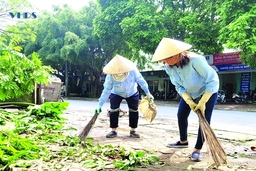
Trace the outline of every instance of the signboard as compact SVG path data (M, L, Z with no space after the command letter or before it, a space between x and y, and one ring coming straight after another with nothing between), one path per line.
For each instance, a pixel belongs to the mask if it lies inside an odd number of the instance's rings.
M213 54L213 63L214 65L223 64L239 64L243 61L239 60L240 54L240 52L233 52L231 53L227 53L217 54Z
M206 55L204 56L210 66L211 65L213 64L213 55Z
M250 85L251 73L241 73L241 80L240 87L240 91L245 92L250 92Z
M252 69L248 66L244 64L225 64L221 65L216 65L216 69L217 68L219 72L228 71L237 71L246 70L250 70Z

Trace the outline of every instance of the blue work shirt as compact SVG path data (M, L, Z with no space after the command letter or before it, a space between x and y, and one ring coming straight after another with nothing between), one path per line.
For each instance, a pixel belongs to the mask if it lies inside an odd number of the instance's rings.
M102 106L104 106L103 105L109 97L111 93L118 95L124 98L128 98L133 95L139 90L137 89L138 83L142 89L146 94L149 93L148 85L147 83L139 71L137 69L135 70L130 71L126 79L122 82L118 82L113 79L112 75L108 74L107 75L104 84L104 88L101 95L99 99L99 105Z
M208 92L212 94L218 92L219 88L219 78L216 72L207 62L205 58L206 57L204 57L200 55L194 54L190 56L190 60L189 63L182 68L180 67L174 66L171 68L168 64L164 64L166 73L170 76L170 79L172 83L175 87L176 91L181 95L186 92L189 93L192 98L195 99L201 96L204 92Z

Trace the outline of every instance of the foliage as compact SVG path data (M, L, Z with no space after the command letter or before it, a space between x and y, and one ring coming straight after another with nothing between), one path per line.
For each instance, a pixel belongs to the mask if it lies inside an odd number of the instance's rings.
M158 161L158 158L153 155L149 154L151 153L146 153L142 151L130 152L126 150L122 147L117 147L110 145L106 145L102 146L98 145L99 146L92 147L91 144L87 144L85 148L89 148L88 152L94 155L90 159L89 158L83 162L86 167L95 168L98 170L103 169L105 168L107 164L112 163L116 166L114 167L121 170L131 170L136 166L145 166L143 167L149 166L153 164ZM97 152L100 156L96 158L94 156Z
M46 151L46 148L40 146L36 144L36 142L30 139L17 136L13 133L8 131L1 131L0 134L0 168L4 169L15 162L19 160L32 160L39 159L41 156L41 152ZM25 166L26 168L26 165L22 165Z
M31 165L31 163L26 164L26 162L18 162L22 160L27 160L27 161L39 159L46 154L50 153L49 152L46 147L34 140L33 133L39 130L45 131L54 130L61 130L65 119L58 116L64 112L62 111L67 109L69 103L67 102L59 103L61 102L47 102L39 106L32 106L28 107L28 111L18 111L18 113L0 111L0 115L2 120L0 130L0 169L3 170L7 168L16 166L23 167L27 167ZM11 127L12 123L14 123L16 127Z
M247 0L240 1L236 0L214 1L208 0L202 1L186 0L176 0L170 1L160 0L156 1L152 0L97 0L97 4L93 2L78 11L73 10L67 5L60 7L54 6L54 13L46 12L38 19L27 23L28 28L23 25L18 25L16 30L30 30L31 33L36 33L35 41L31 41L27 38L33 39L35 35L25 36L26 41L22 42L23 52L27 55L37 52L44 63L57 70L56 74L64 81L69 79L70 85L66 85L71 93L80 93L83 85L87 80L93 85L92 92L93 97L99 96L101 92L101 75L103 66L117 54L123 55L136 63L139 69L152 68L150 61L152 55L162 37L169 37L188 42L193 45L192 50L202 54L208 54L221 53L223 50L223 42L228 47L243 51L242 58L245 64L255 66L255 10L254 3ZM10 31L16 31L13 27Z
M36 33L33 30L33 29L37 23L37 20L28 20L30 21L16 23L15 25L9 25L8 28L7 26L5 31L2 35L2 41L6 43L4 44L11 44L13 41L14 40L18 43L20 47L22 47L19 52L24 53L24 51L23 51L25 46L24 45L28 42L34 42L36 37ZM32 51L30 54L31 54L34 52Z
M23 95L32 93L35 87L35 83L42 84L47 84L50 77L50 73L54 70L47 66L43 66L41 62L36 53L31 54L31 60L19 52L21 49L21 47L17 46L17 41L14 39L8 46L1 42L0 43L0 100L5 100L7 99L19 97Z
M212 54L219 53L223 51L223 46L218 40L219 31L221 27L218 15L215 10L218 9L220 4L214 1L210 0L204 1L188 1L183 4L181 8L182 14L179 14L178 19L178 27L176 28L179 35L184 35L184 40L189 43L193 44L193 51L203 54ZM182 30L182 33L180 34L178 30ZM172 16L173 19L177 16ZM185 28L183 30L179 28ZM178 11L174 13L179 13Z
M222 3L221 9L220 7L218 11L222 22L222 27L219 38L228 48L232 48L242 52L241 59L246 64L252 67L256 67L256 19L255 21L256 15L256 9L255 2L247 0L241 0L243 1L235 0L231 1L227 0Z
M100 11L98 15L93 19L93 33L99 37L99 41L104 53L104 62L102 67L108 62L117 54L121 55L129 59L137 64L138 69L144 69L150 67L151 65L149 62L148 54L144 50L142 47L146 45L152 45L151 42L145 40L143 36L149 33L153 35L152 29L147 33L139 32L140 28L133 29L142 24L135 21L130 20L135 13L140 10L134 7L139 6L142 1L136 1L132 0L128 1L124 0L116 1L111 0L103 1L99 0L98 3ZM142 42L145 44L137 44ZM137 42L133 41L137 39ZM151 25L150 23L147 25ZM145 5L145 3L142 4Z
M65 169L67 163L81 163L81 167L92 168L98 170L102 170L112 163L117 169L126 170L131 170L136 166L148 166L153 164L159 160L157 158L148 152L137 151L135 152L125 150L123 147L118 146L93 144L93 138L87 138L86 141L81 142L78 136L65 135L65 130L71 130L75 128L65 128L65 123L66 119L61 116L64 110L66 110L69 104L68 102L47 102L41 105L29 106L26 110L22 110L15 112L8 112L0 109L0 170L6 170L11 169L14 167L35 169L39 167L45 170Z
M8 32L5 30L8 24L14 24L18 21L14 21L14 19L10 17L9 12L13 12L13 13L21 11L24 11L24 9L28 10L31 6L31 4L26 0L0 0L0 35L1 33L7 35L11 32Z
M110 0L105 1L97 0L101 7L102 11L95 19L95 23L94 27L97 35L104 40L108 41L110 36L114 36L116 38L121 37L123 44L127 44L133 50L124 52L128 56L132 56L134 61L140 61L143 57L141 54L145 53L150 55L153 54L155 49L162 37L169 37L185 41L193 45L193 50L201 53L210 54L222 52L223 47L217 40L218 31L220 30L219 21L215 11L219 4L208 0L203 2L199 1L184 1L180 0L170 1L148 1L142 0L136 1L132 0L128 1L122 1L114 2ZM132 55L133 52L142 52L144 53L139 53ZM141 60L145 63L148 60Z
M168 31L165 27L163 23L164 23L164 19L161 15L161 13L157 12L157 7L155 4L151 3L147 3L144 1L131 1L127 4L129 5L129 9L133 9L133 15L125 17L120 23L121 28L127 42L130 47L137 50L143 50L143 52L148 54L153 53L159 41L160 40L164 37L168 36ZM122 10L124 9L119 9Z
M0 2L0 11L3 12L8 12L10 10L17 10L21 9L25 7L31 7L30 3L26 0L0 0L1 4Z
M91 3L91 6L82 8L81 11L75 11L65 4L63 7L55 7L53 13L49 12L45 12L35 23L35 26L32 30L37 33L36 41L27 41L24 45L24 53L28 55L34 51L38 53L43 62L57 70L56 75L61 78L64 83L65 78L70 78L69 85L65 85L70 88L69 92L78 93L77 91L81 90L85 79L89 77L96 79L91 79L94 83L93 91L95 96L96 92L100 90L100 78L102 67L105 62L105 55L99 43L99 40L95 34L93 34L92 21L98 12L96 5ZM66 71L65 65L69 66ZM83 76L87 74L87 77Z

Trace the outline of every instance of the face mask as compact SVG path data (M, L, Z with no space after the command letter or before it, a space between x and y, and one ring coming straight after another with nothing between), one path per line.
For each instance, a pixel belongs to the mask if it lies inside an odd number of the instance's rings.
M116 76L121 77L125 76L127 74L123 73L120 73L122 74L115 74Z
M176 55L172 57L169 57L169 58L162 60L169 65L173 66L174 65L181 61L182 57L180 55Z
M115 81L120 82L124 81L127 77L128 75L128 73L122 73L120 74L113 74L112 76Z

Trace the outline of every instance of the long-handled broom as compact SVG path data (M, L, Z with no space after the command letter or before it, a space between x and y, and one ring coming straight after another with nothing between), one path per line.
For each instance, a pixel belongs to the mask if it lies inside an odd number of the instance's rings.
M101 110L99 111L95 110L94 113L94 115L89 122L84 128L83 130L79 135L80 140L82 140L82 141L86 138L89 133L91 129L95 123L98 117L98 116L101 112Z
M199 110L195 113L197 113L199 120L199 124L204 137L207 144L208 150L213 160L216 165L216 166L220 166L222 164L226 164L226 158L227 156L223 148L218 140L216 136L206 119L202 115L200 110Z

